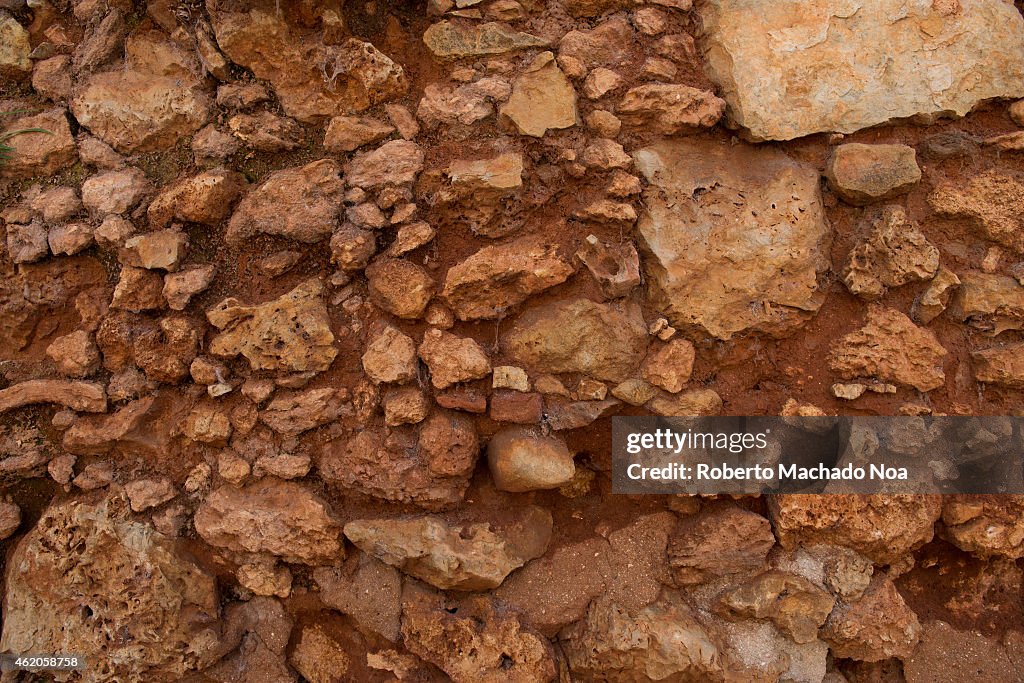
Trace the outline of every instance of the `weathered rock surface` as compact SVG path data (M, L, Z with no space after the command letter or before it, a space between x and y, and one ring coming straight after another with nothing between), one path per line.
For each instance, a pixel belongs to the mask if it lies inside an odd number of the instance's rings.
M361 553L356 557L350 558L342 568L320 567L313 570L313 577L319 587L324 604L352 617L361 626L375 632L392 641L400 639L402 575L396 569L365 553Z
M931 621L922 625L920 642L911 656L904 660L903 669L907 683L955 683L967 679L1016 682L1021 680L1019 660L1012 646L1005 647L994 638L972 630L959 630L942 621Z
M23 78L32 72L32 64L30 60L31 46L29 33L19 24L17 20L5 11L0 14L0 75L6 78L19 79Z
M869 145L857 143L839 145L830 157L826 170L826 176L832 190L850 204L860 206L906 194L921 178L921 171L917 163L915 149L906 145L890 144Z
M0 390L0 413L29 405L44 403L55 403L77 411L92 412L105 412L107 408L106 394L102 385L89 382L58 380L28 380Z
M554 436L542 436L526 428L505 428L490 438L487 450L489 467L496 489L515 492L557 488L571 481L575 473L573 455L562 439Z
M498 528L487 522L452 524L437 516L391 519L360 519L347 523L344 529L346 537L360 549L397 568L440 589L474 591L498 587L509 574L530 560L543 555L551 538L551 514L542 508L528 507L518 513L515 522Z
M330 236L336 225L342 206L344 184L340 176L342 170L336 161L323 159L302 167L274 171L262 185L248 193L239 203L229 223L226 236L230 242L240 243L262 233L290 238L300 242L313 243Z
M248 184L244 176L240 173L223 169L215 169L194 176L174 185L170 188L161 192L148 207L147 213L151 226L155 228L164 228L174 220L198 223L211 226L217 225L230 215L235 202Z
M909 283L927 280L935 276L939 269L940 251L928 241L916 224L910 221L901 207L891 206L870 215L864 222L870 232L851 252L843 274L844 283L852 293L868 300L878 299L891 287L898 287Z
M724 654L720 642L697 621L690 609L679 600L664 599L641 610L634 611L623 608L606 599L593 601L585 619L568 628L562 643L570 668L576 675L601 680L714 680L722 675Z
M647 331L639 308L633 303L600 304L584 299L571 299L534 308L520 316L502 340L502 348L517 362L542 373L578 372L602 380L621 381L634 374L643 359L648 340Z
M931 331L917 326L903 314L894 309L871 303L863 327L845 336L832 345L829 357L829 368L845 380L866 379L913 387L922 392L927 392L942 386L945 382L942 364L947 353Z
M244 355L254 370L324 371L330 366L337 354L325 304L323 300L323 286L317 279L310 279L278 298L261 305L246 306L230 297L207 312L208 321L222 331L210 341L209 351L214 355L227 358Z
M372 151L356 155L345 168L345 179L348 185L367 189L390 185L400 185L414 182L424 164L424 153L421 147L413 142L402 140L393 140Z
M346 413L352 413L352 407L346 403L347 390L338 390L331 388L320 388L307 390L292 394L279 394L261 411L259 419L278 433L294 435L329 423Z
M610 298L616 298L624 296L641 284L639 255L632 242L615 245L604 245L595 235L589 235L575 255L588 269L598 283L603 293Z
M223 486L212 491L197 509L194 522L197 533L209 544L235 552L268 553L289 562L316 565L331 565L345 558L340 526L326 503L303 485L291 482L266 479L242 488Z
M433 84L427 86L417 108L416 115L428 130L443 124L452 125L457 124L470 125L488 118L495 113L494 103L506 101L513 90L509 82L497 76L488 76L471 83L453 88L448 88Z
M418 355L425 362L431 373L431 382L436 389L444 389L454 384L484 377L491 372L491 363L483 350L473 339L457 336L444 331L432 328L425 332L423 340L418 348Z
M635 165L653 186L645 194L646 208L638 223L649 298L676 328L693 329L724 340L740 332L759 332L778 337L792 332L816 313L823 301L818 279L828 270L831 233L824 216L817 171L771 149L741 145L728 148L702 141L662 142L634 153Z
M695 356L695 350L693 345L689 340L676 339L652 349L648 353L641 367L641 375L646 382L671 393L679 393L689 380L692 373Z
M944 502L942 514L946 535L952 543L963 550L985 558L1001 556L1016 560L1024 555L1024 500L1019 496L1004 496L994 497L961 495L949 498Z
M357 112L406 93L408 83L403 68L369 43L350 38L329 45L321 33L304 29L298 16L292 17L271 7L238 8L227 2L212 2L210 14L218 45L233 61L252 70L256 76L271 83L286 113L303 122L312 123L343 113Z
M360 493L385 500L415 504L429 510L443 509L461 501L480 452L479 438L472 420L461 414L445 411L437 411L416 427L401 427L384 430L364 430L348 439L340 439L325 445L318 463L320 476L326 481Z
M871 662L896 657L906 659L913 653L921 634L921 626L916 616L906 604L890 579L882 574L877 574L862 597L852 604L840 602L830 615L822 630L822 637L827 642L836 656Z
M778 541L785 548L793 548L797 544L828 543L851 548L881 564L891 564L899 561L907 554L932 539L934 524L941 514L941 500L939 496L925 495L836 495L812 497L796 495L777 495L770 499L769 508Z
M759 575L722 596L722 603L728 610L737 615L770 620L798 643L806 643L817 639L818 628L824 624L835 603L833 596L804 577L773 570Z
M504 316L511 309L533 295L563 282L574 272L572 266L557 253L556 247L540 238L531 236L500 245L485 247L448 270L441 294L460 320L490 319Z
M50 133L34 132L15 135L5 140L4 144L11 147L10 157L0 168L0 173L4 177L25 178L37 175L48 175L53 174L75 163L78 158L77 148L69 126L67 115L65 109L51 109L38 114L21 116L11 120L5 117L3 129L4 133L28 129L40 128Z
M681 520L670 537L668 549L669 564L673 571L675 580L680 585L694 584L733 574L754 573L764 565L768 552L776 542L769 521L760 515L732 506L722 506Z
M991 336L995 336L1007 330L1016 330L1024 328L1024 288L1012 277L975 271L966 271L961 274L960 285L952 296L948 314L956 320L963 322Z
M542 137L548 130L569 128L577 124L576 93L570 81L559 68L551 51L539 54L513 83L511 95L506 103L500 107L498 114L501 120L509 123L513 129L523 135Z
M436 285L432 277L424 268L409 260L384 258L377 260L365 269L371 301L382 309L402 319L416 319L421 317L435 292Z
M181 139L198 131L209 120L211 103L209 98L187 81L130 70L115 70L91 76L72 99L71 108L78 122L102 140L121 152L147 152L170 148Z
M353 151L361 147L384 139L394 132L394 127L376 120L362 117L348 117L343 116L332 118L327 128L324 141L324 146L327 151L336 154Z
M964 115L983 99L1024 96L1024 19L1010 6L997 0L974 0L962 3L926 3L908 9L898 0L885 0L868 6L837 0L817 0L812 3L759 3L746 0L715 0L700 7L704 33L702 45L708 73L728 102L730 119L756 139L787 140L819 132L849 133L894 119L943 114ZM986 36L980 42L967 36ZM886 69L874 68L884 62Z
M648 84L635 87L626 92L615 111L624 124L664 135L674 135L712 127L719 121L725 109L725 102L710 92L684 85Z
M1021 207L1024 196L1024 177L1001 170L991 169L972 176L964 182L952 182L943 184L928 195L928 202L931 208L941 215L966 220L984 237L1019 253L1024 253L1024 211Z
M210 623L220 616L215 578L179 552L172 540L155 531L150 525L130 520L127 498L116 492L102 499L78 498L50 506L15 550L7 565L3 634L0 645L5 651L22 654L74 651L96 663L83 680L95 681L177 679L208 666L218 658L220 635Z
M417 376L416 346L412 339L394 327L388 325L368 343L361 360L363 368L372 381L379 384L389 382L402 383L413 379Z
M971 356L975 379L980 382L1017 389L1024 388L1024 344L1009 344L1004 347L995 347L972 352Z
M534 47L542 47L547 44L543 39L527 33L515 31L505 23L491 22L476 24L448 21L442 21L429 27L423 34L423 41L434 55L443 59L457 59L467 57L479 57L489 55L497 55Z

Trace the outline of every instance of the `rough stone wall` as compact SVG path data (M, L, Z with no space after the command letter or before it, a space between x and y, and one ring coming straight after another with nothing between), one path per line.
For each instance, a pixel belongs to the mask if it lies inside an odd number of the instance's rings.
M611 414L1021 414L1024 399L1024 16L1006 0L550 0L311 1L307 0L0 0L0 105L2 130L47 129L10 137L11 157L0 166L0 545L5 552L1 651L84 654L93 665L60 681L723 681L858 682L1019 681L1024 667L1024 501L1014 497L850 496L707 499L612 496L609 486Z

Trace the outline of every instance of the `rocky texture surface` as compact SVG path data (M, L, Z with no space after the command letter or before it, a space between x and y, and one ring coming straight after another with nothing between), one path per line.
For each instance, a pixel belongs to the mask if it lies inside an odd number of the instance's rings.
M652 185L647 196L647 210L638 223L651 302L675 326L725 339L746 330L778 335L788 334L811 317L823 303L819 279L828 268L828 251L831 235L823 213L817 173L774 150L741 146L729 149L699 141L667 142L635 152L636 165Z
M920 454L945 442L926 427L929 415L990 416L1022 414L1024 310L1024 102L1022 92L1021 4L995 0L754 2L750 0L433 0L417 3L200 0L179 2L0 0L0 109L6 156L0 166L0 536L4 651L82 653L91 666L69 681L269 681L702 681L836 683L1009 679L1022 666L1020 497L794 496L620 496L611 487L612 416L904 415L899 443ZM957 428L978 453L1019 443L1008 420L994 417Z
M702 43L709 74L724 93L731 119L757 139L787 140L818 132L850 133L898 118L944 114L965 115L986 98L1024 96L1020 78L1024 71L1022 19L1013 7L997 0L980 0L967 3L927 3L902 12L898 0L863 5L835 0L817 0L811 3L774 3L767 5L747 0L715 0L703 6L704 39ZM982 43L968 38L968 34L987 36ZM883 61L888 65L882 71L873 67Z

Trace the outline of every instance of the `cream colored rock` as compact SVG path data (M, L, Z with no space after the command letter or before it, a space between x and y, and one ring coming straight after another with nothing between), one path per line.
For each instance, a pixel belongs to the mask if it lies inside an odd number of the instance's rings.
M414 341L393 326L387 326L369 342L362 356L362 366L367 375L376 384L389 382L402 383L415 378L417 374L416 349Z
M498 587L510 573L530 560L543 554L551 538L552 519L550 513L539 507L529 506L512 523L503 528L484 522L453 525L434 515L394 519L362 519L347 523L344 528L345 536L360 549L412 576L445 590L484 590Z
M1024 344L1018 343L976 351L971 354L974 376L977 381L984 383L1018 389L1024 388Z
M726 147L710 141L686 140L658 143L633 154L638 168L652 186L645 194L646 208L638 223L650 301L676 328L691 329L725 340L740 332L759 332L778 337L791 333L815 314L825 298L819 284L829 266L831 232L825 219L817 171L773 149L739 145ZM679 224L694 226L686 230L678 229Z
M208 321L222 331L210 341L209 351L212 355L227 358L244 355L254 370L324 371L330 366L337 354L326 307L323 298L323 286L317 279L310 279L278 298L260 305L246 306L232 298L226 299L207 312Z
M789 1L765 3L754 0L715 0L701 4L700 13L704 28L702 43L707 72L729 102L729 118L755 139L787 140L819 132L849 133L894 119L945 114L963 116L985 99L1024 96L1024 20L1011 4L998 0L961 0L957 2L923 2L909 6L901 0L882 0L870 3L847 0Z
M725 109L725 102L712 92L677 84L647 84L632 88L623 96L616 110L618 116L625 125L665 135L674 135L711 127L719 121Z
M148 152L166 149L199 130L208 120L212 103L210 98L186 81L135 71L115 70L92 75L73 97L71 109L80 124L120 152Z
M341 527L334 519L328 504L302 485L269 478L240 489L229 485L217 488L206 497L196 512L194 520L196 532L210 545L235 552L268 553L289 562L319 566L332 564L345 558L341 535Z
M891 287L897 287L910 283L928 280L935 276L939 268L939 250L927 240L915 223L909 220L904 209L898 206L890 206L867 216L864 224L870 231L865 237L851 252L842 276L847 288L854 294L866 300L877 300Z
M780 544L787 549L820 543L827 543L854 549L880 564L892 564L903 560L907 554L933 539L934 525L941 513L942 498L937 495L863 495L836 494L825 496L777 495L769 500L769 509L776 535Z
M490 362L485 352L473 339L458 336L436 329L429 329L424 335L423 340L418 349L418 355L427 365L430 370L432 385L438 389L444 389L454 384L484 377L491 372Z
M502 491L519 492L557 488L571 481L575 473L573 455L561 438L554 436L543 436L525 428L509 427L495 434L488 443L488 462L495 487Z
M945 385L945 377L942 367L947 352L930 330L918 327L905 315L894 309L871 303L863 327L843 337L832 345L829 356L829 368L845 380L869 380L894 383L903 386L912 386L923 393Z
M492 388L499 389L505 388L522 392L526 392L530 391L530 382L527 373L521 368L513 366L497 366L493 368L492 377Z
M32 63L29 57L31 50L30 37L28 32L9 14L5 11L0 10L0 76L7 78L17 79L24 78L32 72Z
M423 33L423 41L434 55L443 59L453 59L503 54L529 48L546 46L546 41L536 36L526 33L514 31L508 25L498 22L489 22L481 24L459 23L448 21L442 21L431 26Z
M569 128L577 124L576 94L572 84L558 66L551 51L539 54L514 83L510 97L499 109L499 119L510 124L519 134L542 138L548 130Z
M634 303L602 304L579 298L559 301L533 308L519 317L502 341L502 347L508 355L519 363L542 373L580 373L602 380L621 381L633 375L639 367L647 347L648 337L640 310Z
M441 294L460 320L488 319L502 317L514 307L533 295L563 282L574 272L572 266L558 254L556 246L534 235L500 245L485 247L448 270Z
M954 293L961 283L960 279L955 273L944 266L940 266L934 277L924 292L915 300L911 313L913 319L920 324L928 324L946 310Z
M949 305L949 314L953 319L966 323L990 336L996 336L1007 330L1016 330L1024 328L1024 288L1013 278L1002 275L991 274L975 271L968 271L961 274L960 286L956 290Z
M1024 177L1001 170L991 169L969 177L966 181L955 181L942 184L929 194L928 202L932 209L943 216L965 220L983 237L1020 253L1024 253Z

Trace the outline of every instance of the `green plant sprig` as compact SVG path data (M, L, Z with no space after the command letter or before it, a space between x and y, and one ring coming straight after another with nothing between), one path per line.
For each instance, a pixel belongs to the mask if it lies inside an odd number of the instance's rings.
M29 133L42 133L52 135L52 132L41 128L26 128L7 132L0 133L0 166L2 166L11 159L13 153L16 148L6 143L12 138L18 135ZM25 112L19 111L9 111L5 112L0 112L0 117L7 116Z

